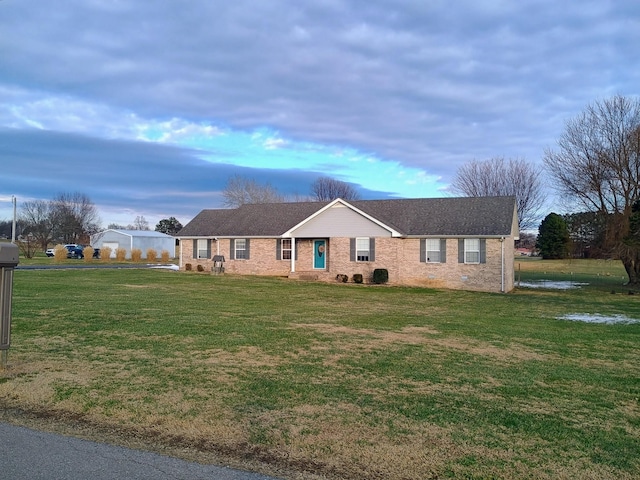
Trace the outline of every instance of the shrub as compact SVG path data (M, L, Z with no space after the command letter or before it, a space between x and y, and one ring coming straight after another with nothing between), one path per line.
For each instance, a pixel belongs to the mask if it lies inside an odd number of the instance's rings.
M101 261L106 262L110 260L111 258L112 248L107 246L102 246L104 247L101 247L100 255L100 259Z
M142 250L138 248L136 248L131 250L131 260L134 262L140 262L142 258Z
M190 263L186 263L185 266L185 270L187 271L191 271L192 269L192 264Z
M147 248L146 257L147 261L152 262L156 262L157 260L157 252L155 249L149 248L148 250Z
M68 250L62 245L60 244L54 247L54 260L57 262L62 261L67 259Z
M170 253L166 250L162 250L161 253L161 262L164 263L169 263L170 261Z
M198 264L197 267L197 271L199 272L203 272L204 270L204 269L203 265Z
M90 246L88 246L83 249L83 260L86 262L90 262L93 260L94 248Z
M348 280L348 276L344 274L339 274L336 276L336 280L339 282L346 283Z
M387 283L388 279L388 270L386 269L374 269L373 274L373 282L376 284L382 284Z
M116 260L121 262L125 260L126 258L126 249L124 248L119 248L121 247L117 248L115 252L116 254Z
M361 274L353 274L352 280L353 278L354 283L362 284L363 282L363 275Z

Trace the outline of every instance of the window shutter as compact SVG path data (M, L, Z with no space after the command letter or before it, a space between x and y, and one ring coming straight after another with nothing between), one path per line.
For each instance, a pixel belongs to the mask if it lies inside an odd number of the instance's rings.
M211 258L211 239L207 239L207 258Z
M282 240L280 239L276 239L276 260L281 260L281 248Z
M464 239L458 239L458 263L464 263Z
M234 260L235 258L235 243L234 239L230 239L230 252L229 256L230 260Z
M196 259L197 257L197 241L195 238L193 241L193 247L192 258Z
M486 239L480 239L480 263L486 263Z
M297 239L293 239L295 240L292 240L294 244L294 260L297 260L298 258L298 243Z
M442 263L446 263L446 238L445 240L444 238L440 240L440 262Z
M350 261L355 262L356 260L356 240L355 238L351 238L350 241Z
M246 239L246 252L245 259L248 260L250 259L250 239Z
M369 256L369 261L373 262L374 260L375 262L375 239L376 238L372 237L368 240L370 241L369 249L370 247Z
M422 238L420 240L420 262L422 263L426 262L426 239Z

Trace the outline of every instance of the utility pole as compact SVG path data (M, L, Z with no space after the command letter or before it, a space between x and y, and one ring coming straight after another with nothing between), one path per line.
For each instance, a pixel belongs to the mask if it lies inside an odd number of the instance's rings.
M12 243L16 243L16 199L15 195L12 195L13 212L12 231Z

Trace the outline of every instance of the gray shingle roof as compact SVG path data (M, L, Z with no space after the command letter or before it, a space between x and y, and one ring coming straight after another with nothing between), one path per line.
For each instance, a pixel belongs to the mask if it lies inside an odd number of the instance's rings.
M507 236L511 234L515 204L515 197L463 197L461 198L430 198L350 201L349 204L406 236ZM244 205L235 209L217 209L203 210L177 234L181 237L215 236L226 237L275 237L283 234L327 205L330 202L295 202L291 203L258 204Z

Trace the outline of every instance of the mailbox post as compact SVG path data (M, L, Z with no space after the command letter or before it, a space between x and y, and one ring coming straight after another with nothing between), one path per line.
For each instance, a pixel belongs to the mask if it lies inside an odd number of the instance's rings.
M0 242L0 369L6 368L8 350L10 345L11 324L12 302L13 276L14 268L18 265L19 253L18 246L12 243Z

